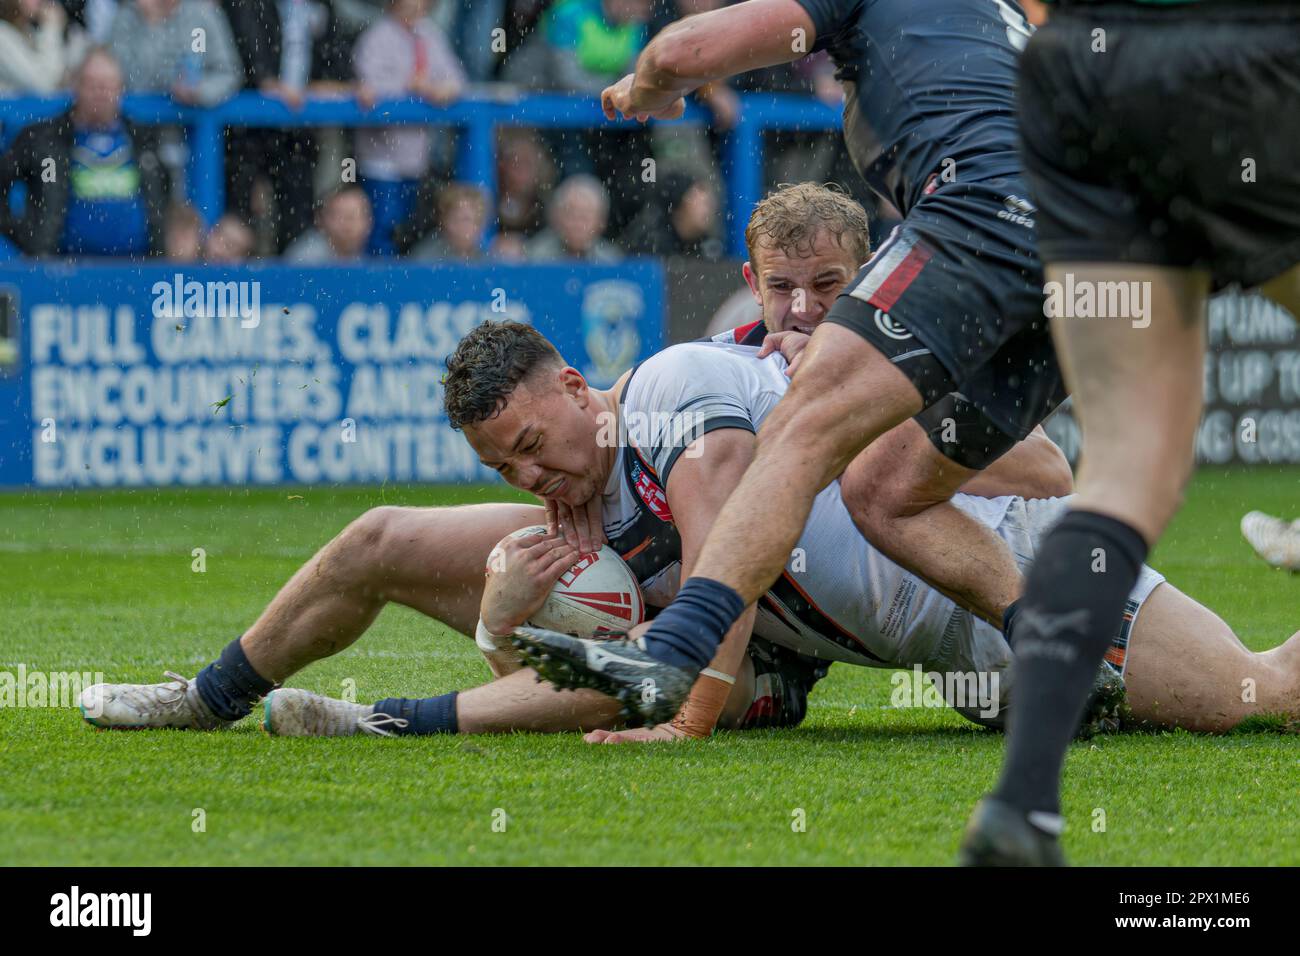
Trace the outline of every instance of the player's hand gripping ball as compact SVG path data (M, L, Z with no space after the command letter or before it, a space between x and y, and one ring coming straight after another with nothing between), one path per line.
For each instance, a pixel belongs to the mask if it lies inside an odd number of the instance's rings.
M493 634L503 634L522 623L588 638L599 631L626 631L645 620L645 606L639 585L628 566L608 544L593 552L581 554L561 538L548 536L544 527L536 526L513 532L494 549L490 558L482 608L483 623Z

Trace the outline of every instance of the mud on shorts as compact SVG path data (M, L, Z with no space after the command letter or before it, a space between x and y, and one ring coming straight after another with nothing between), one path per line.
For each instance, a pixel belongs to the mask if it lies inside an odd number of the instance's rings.
M815 683L827 674L831 662L799 654L755 635L751 639L747 653L754 666L754 696L746 712L737 725L737 729L789 728L798 726L806 715L808 697Z

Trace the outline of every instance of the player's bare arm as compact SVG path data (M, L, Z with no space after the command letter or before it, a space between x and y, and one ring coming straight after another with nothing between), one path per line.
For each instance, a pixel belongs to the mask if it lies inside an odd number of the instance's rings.
M710 529L753 458L756 437L749 431L731 428L715 430L690 443L670 473L666 494L682 543L681 579L683 583L691 576ZM596 731L588 737L589 742L612 743L627 741L647 741L708 736L717 723L740 673L754 622L755 607L751 604L728 632L712 661L696 682L674 721L650 730L633 730L610 733Z
M603 91L601 101L606 117L613 120L618 113L625 117L671 119L682 116L685 95L714 80L799 59L809 53L816 34L806 11L794 0L751 0L740 4L692 16L669 25L656 36L638 58L635 72Z
M962 493L984 497L1014 495L1028 499L1069 496L1073 491L1073 475L1068 459L1041 427L1037 425L1032 433L995 462L962 485L960 489Z

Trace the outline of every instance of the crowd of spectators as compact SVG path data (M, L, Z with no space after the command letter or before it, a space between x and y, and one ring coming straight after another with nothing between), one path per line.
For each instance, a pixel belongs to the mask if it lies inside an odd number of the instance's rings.
M177 261L235 262L254 257L315 264L399 256L424 261L576 259L606 264L631 253L716 259L722 255L720 136L736 122L740 90L795 92L837 103L841 89L822 55L707 87L695 94L714 122L580 130L501 129L497 138L497 193L455 181L456 129L414 125L344 129L299 127L226 129L226 212L209 229L185 199L187 147L182 129L139 125L121 115L126 93L162 93L183 104L208 107L246 89L279 100L292 112L308 97L349 97L366 109L379 100L407 95L445 106L489 84L593 94L626 73L654 33L678 17L724 5L721 0L80 0L0 0L0 119L5 95L71 91L73 105L61 115L23 127L0 158L0 233L20 255L35 256L165 257ZM769 134L767 183L796 179L837 179L862 199L866 188L843 162L837 134Z

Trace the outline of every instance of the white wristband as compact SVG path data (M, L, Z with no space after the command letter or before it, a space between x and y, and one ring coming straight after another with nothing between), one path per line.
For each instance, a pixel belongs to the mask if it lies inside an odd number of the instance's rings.
M484 653L495 653L512 648L509 642L510 635L493 635L480 619L477 624L474 637L476 644Z
M735 677L721 672L712 668L705 668L700 671L700 676L707 676L724 682L729 685L734 685L736 681Z

